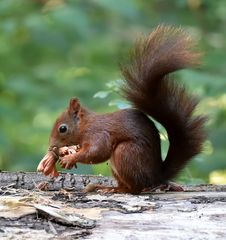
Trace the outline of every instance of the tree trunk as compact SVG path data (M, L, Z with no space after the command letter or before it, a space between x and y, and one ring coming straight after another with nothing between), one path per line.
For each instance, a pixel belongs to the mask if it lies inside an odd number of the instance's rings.
M114 185L115 183L112 178L71 174L62 174L56 179L51 179L40 174L36 173L18 173L0 172L0 239L78 239L109 239L129 239L184 239L225 239L226 235L226 186L206 185L184 186L185 192L163 192L147 193L138 195L122 194L103 194L95 192L84 193L82 189L86 189L93 184ZM40 191L40 186L44 187L45 191Z

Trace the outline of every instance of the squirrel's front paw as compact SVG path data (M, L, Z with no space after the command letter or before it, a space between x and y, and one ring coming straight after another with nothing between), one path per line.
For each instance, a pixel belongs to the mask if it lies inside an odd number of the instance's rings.
M74 145L70 146L65 146L58 149L59 153L59 156L62 157L63 157L67 155L74 154L79 151L80 147L79 145Z
M70 155L65 155L67 156L62 157L59 162L61 167L67 169L72 169L73 167L77 168L76 163L72 160Z

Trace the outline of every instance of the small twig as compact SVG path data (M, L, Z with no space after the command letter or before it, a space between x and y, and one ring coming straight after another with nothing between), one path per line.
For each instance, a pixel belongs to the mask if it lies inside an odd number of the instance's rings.
M48 221L49 227L51 232L56 235L58 234L55 228L51 222L52 221Z

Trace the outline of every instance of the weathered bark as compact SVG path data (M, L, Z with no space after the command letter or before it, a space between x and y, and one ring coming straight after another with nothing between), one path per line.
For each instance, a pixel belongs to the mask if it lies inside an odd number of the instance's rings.
M85 194L81 190L89 183L110 185L114 184L113 179L99 176L84 176L72 174L61 174L58 178L54 180L37 173L16 173L0 172L0 239L77 239L135 239L224 239L226 235L226 186L204 185L188 186L184 186L186 192L167 192L149 193L137 195L123 194L111 194L89 193ZM40 191L36 186L46 180L48 184L49 191Z
M11 185L17 188L25 189L30 190L35 189L38 184L42 182L47 181L48 182L49 190L52 191L56 191L62 188L75 188L76 190L80 190L84 188L88 183L101 184L112 185L115 181L111 178L99 176L86 175L68 174L60 174L60 176L54 179L54 178L47 177L40 173L26 172L0 172L0 187L5 186Z

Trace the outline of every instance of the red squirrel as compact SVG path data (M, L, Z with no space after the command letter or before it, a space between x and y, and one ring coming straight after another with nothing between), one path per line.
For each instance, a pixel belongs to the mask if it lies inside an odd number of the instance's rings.
M176 83L169 74L178 70L195 66L200 63L200 54L192 49L194 45L192 40L182 29L166 26L158 26L149 36L138 41L128 63L120 67L125 80L122 91L126 99L132 104L133 108L121 110L112 113L100 114L93 112L82 106L77 98L72 98L67 109L57 119L53 127L50 138L50 150L55 149L54 161L41 163L40 171L47 175L51 174L57 176L54 164L60 154L60 166L69 170L78 163L89 164L101 163L110 159L112 173L119 185L115 187L102 187L105 192L138 193L147 188L153 188L162 184L166 184L177 175L194 156L200 153L206 136L204 128L206 117L193 115L195 108L198 103L197 99L186 92L185 88ZM164 126L167 132L169 141L169 150L164 161L161 156L160 134L154 123L149 116ZM62 154L61 147L79 145L80 149L71 153L64 149Z

